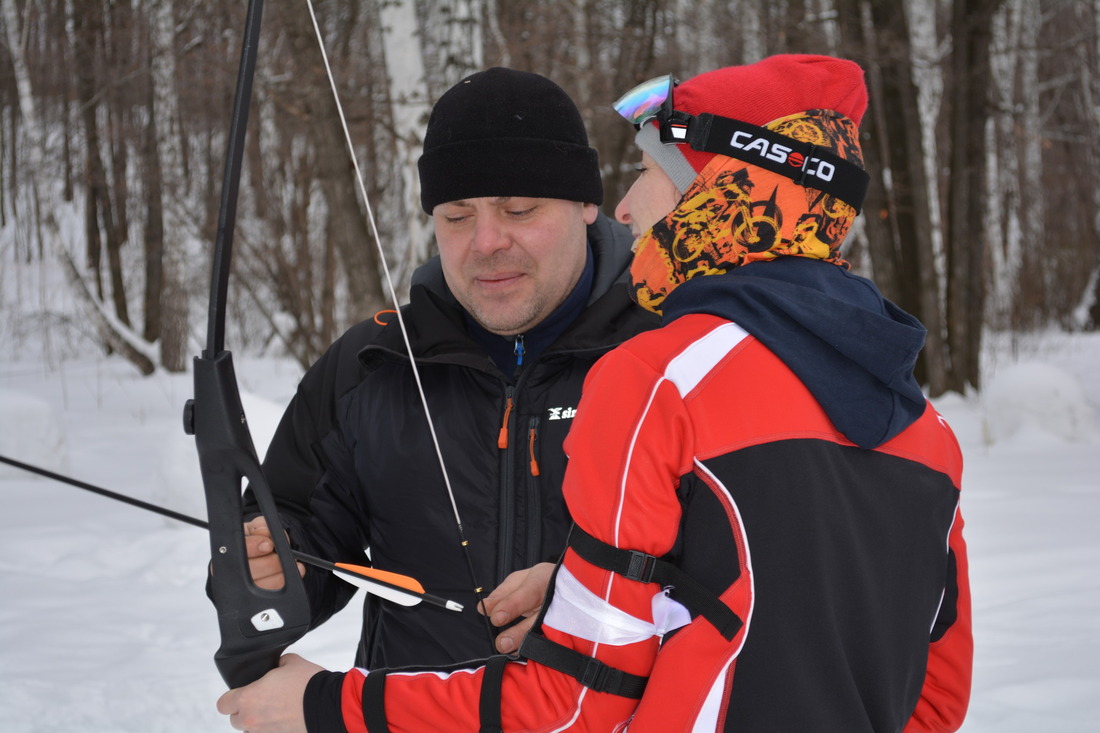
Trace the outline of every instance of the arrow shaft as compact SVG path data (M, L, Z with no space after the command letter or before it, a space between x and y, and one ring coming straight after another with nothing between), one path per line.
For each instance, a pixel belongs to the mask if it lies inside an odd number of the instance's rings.
M204 520L172 510L54 472L0 455L0 463L7 464L19 469L63 483L185 523L204 529L209 529L209 523ZM371 574L371 568L361 567L362 572L357 572L347 565L340 567L335 563L294 549L290 551L294 558L302 562L338 574L354 575L368 582L383 586L393 591L409 595L431 604L451 610L462 610L461 604L426 592L421 592L392 583Z
M0 455L0 463L4 463L20 469L29 472L125 503L186 523L208 530L209 525L206 521L119 493L53 472L46 469L28 464Z

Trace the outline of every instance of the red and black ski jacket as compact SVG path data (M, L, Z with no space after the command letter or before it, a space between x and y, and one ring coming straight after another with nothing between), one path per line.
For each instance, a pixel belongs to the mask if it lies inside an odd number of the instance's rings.
M925 335L919 323L882 298L872 284L830 263L781 259L683 283L665 302L665 325L609 353L591 372L566 445L570 459L563 491L577 528L558 569L539 624L516 659L446 668L319 673L309 683L304 706L310 731L633 731L817 731L842 733L957 730L969 699L972 648L967 560L959 506L962 457L955 437L912 380L912 365Z

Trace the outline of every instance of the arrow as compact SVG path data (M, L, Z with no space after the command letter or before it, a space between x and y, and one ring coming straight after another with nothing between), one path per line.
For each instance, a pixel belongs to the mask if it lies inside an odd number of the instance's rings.
M343 581L403 606L414 606L423 601L449 610L461 612L464 608L462 604L427 593L419 581L409 576L360 565L331 562L294 549L290 551L296 560L333 573ZM0 462L56 481L74 486L185 523L205 529L210 529L207 521L106 489L0 455Z
M413 606L422 601L453 611L463 611L463 605L425 592L423 586L412 577L365 566L332 562L292 549L293 556L300 561L331 572L343 580L376 595L404 606Z

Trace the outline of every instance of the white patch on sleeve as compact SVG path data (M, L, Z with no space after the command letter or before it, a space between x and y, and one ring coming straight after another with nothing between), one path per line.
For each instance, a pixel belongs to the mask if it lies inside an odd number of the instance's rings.
M590 591L563 566L558 572L555 580L553 600L544 618L544 624L563 632L588 641L618 646L639 642L690 622L690 616L681 604L669 598L664 592L657 593L653 601L655 624L635 617L606 602Z

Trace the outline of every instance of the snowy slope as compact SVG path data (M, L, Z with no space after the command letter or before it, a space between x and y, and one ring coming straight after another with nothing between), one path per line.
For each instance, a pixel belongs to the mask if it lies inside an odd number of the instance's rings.
M987 360L992 379L984 399L949 396L936 403L958 434L966 456L963 508L970 548L976 642L975 687L966 733L1100 732L1100 574L1095 569L1100 553L1100 456L1098 431L1100 336L1046 336L994 345ZM213 706L223 687L211 660L217 644L216 618L203 590L207 543L203 530L0 465L0 731L7 733L78 731L85 733L165 733L231 730ZM24 357L15 361L8 343L0 360L0 453L198 517L205 517L193 440L182 433L180 412L192 389L189 375L141 378L122 360L102 357L59 357L41 344L19 350ZM262 447L300 374L287 362L242 360L237 363L249 419ZM354 605L295 647L296 651L333 669L350 665L358 635L358 614Z

